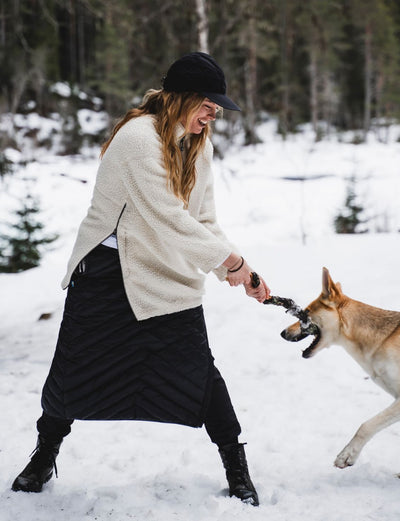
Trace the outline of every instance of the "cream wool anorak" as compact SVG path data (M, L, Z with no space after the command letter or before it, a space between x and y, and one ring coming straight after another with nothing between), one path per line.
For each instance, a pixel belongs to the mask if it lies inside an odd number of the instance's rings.
M81 260L116 229L119 254L125 290L131 307L137 319L140 320L193 308L201 304L204 287L204 274L214 270L220 280L225 280L226 270L222 265L233 249L217 223L214 203L212 169L212 146L209 139L196 164L196 183L190 197L188 208L184 209L183 204L167 186L167 174L163 164L160 139L154 125L154 116L146 115L128 121L115 135L101 161L88 214L81 223L75 244L62 285L64 289L68 287L73 272ZM183 126L177 127L177 141L183 134Z

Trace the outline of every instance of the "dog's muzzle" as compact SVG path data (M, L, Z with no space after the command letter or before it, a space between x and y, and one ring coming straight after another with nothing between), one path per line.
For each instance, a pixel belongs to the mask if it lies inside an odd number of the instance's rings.
M281 332L281 337L288 341L295 342L301 341L311 335L315 337L309 347L302 352L303 358L309 358L313 356L314 349L318 344L321 337L321 331L317 325L309 321L307 324L305 324L300 322L300 333L295 335L289 335L286 329Z
M316 324L312 323L307 310L303 309L295 303L292 299L276 296L271 296L262 303L266 304L270 304L284 307L288 313L299 319L300 329L300 334L292 336L287 334L287 330L281 331L281 336L286 340L294 342L300 341L310 335L314 336L313 342L311 344L305 351L304 349L302 356L305 358L310 358L313 354L314 350L318 343L321 337L321 333L319 328ZM260 283L260 278L256 272L251 272L251 284L255 289Z

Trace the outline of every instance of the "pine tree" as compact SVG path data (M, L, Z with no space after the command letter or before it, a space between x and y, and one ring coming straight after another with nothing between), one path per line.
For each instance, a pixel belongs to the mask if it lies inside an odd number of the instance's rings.
M15 234L0 236L5 246L0 248L0 273L15 273L30 269L39 265L41 257L41 246L53 242L58 236L46 236L41 233L44 227L35 217L40 211L38 200L29 195L24 200L20 209L16 210L15 214L18 218L17 222L11 226Z
M368 219L363 217L365 210L364 208L358 200L355 189L355 179L353 176L349 182L347 189L346 197L344 207L344 209L338 213L334 220L334 224L335 232L339 234L351 234L368 232L368 228L361 226L368 222Z
M9 174L13 172L13 163L7 158L6 154L0 152L0 179L6 175Z
M344 48L343 19L340 5L334 2L322 2L318 0L310 0L301 5L301 8L297 16L298 30L301 36L301 44L308 58L309 92L309 98L310 118L317 142L322 136L325 128L328 134L332 120L333 110L337 110L334 91L338 89L338 84L335 78L339 63L338 56L338 51ZM321 121L324 126L320 126Z

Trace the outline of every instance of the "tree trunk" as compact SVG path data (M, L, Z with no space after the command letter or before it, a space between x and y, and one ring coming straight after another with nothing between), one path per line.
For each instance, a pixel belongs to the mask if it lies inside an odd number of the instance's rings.
M83 6L78 2L77 15L77 58L78 64L77 69L78 79L78 83L83 89L86 83L85 66L85 29L84 25L85 21L85 12Z
M367 20L365 28L365 62L364 81L365 88L364 109L364 141L366 140L368 131L370 130L371 118L372 81L372 30L371 23Z
M281 105L279 117L279 130L282 134L283 138L286 139L289 128L288 129L289 105L289 88L288 69L287 40L288 36L287 32L287 0L282 0L281 7L281 54L280 58L281 82Z
M375 116L377 120L376 133L377 131L378 140L381 142L385 142L385 137L382 136L382 129L384 117L382 103L382 96L384 85L384 75L382 71L378 59L378 67L377 65L378 72L375 87L376 108L376 112ZM389 126L389 121L385 121L385 127Z
M334 87L332 79L329 76L329 71L327 70L322 73L322 86L323 91L321 107L322 114L322 118L325 123L326 127L325 132L327 136L330 136L331 129L333 116L338 110L336 97L334 93Z
M318 83L317 60L317 53L314 44L311 44L310 55L310 64L309 68L310 80L310 109L312 125L315 136L316 142L318 139Z
M255 15L256 17L256 2L253 0L250 3L250 11L247 26L247 41L248 43L246 61L244 70L245 76L245 96L246 102L244 123L245 131L245 145L260 143L261 141L256 132L256 108L257 86L257 31Z
M196 0L197 24L198 41L199 51L206 53L209 53L209 38L208 21L206 0Z
M4 48L6 44L6 17L3 0L1 3L0 12L0 45Z
M70 74L70 78L73 83L77 83L77 78L76 55L77 57L76 48L76 9L75 0L69 0L69 42Z

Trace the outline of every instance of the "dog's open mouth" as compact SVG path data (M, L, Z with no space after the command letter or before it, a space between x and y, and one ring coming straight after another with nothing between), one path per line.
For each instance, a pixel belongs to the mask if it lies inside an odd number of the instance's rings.
M321 333L319 327L315 324L310 324L309 328L310 330L311 331L307 334L309 335L313 335L314 337L313 341L307 349L303 350L302 355L303 358L310 358L313 354L314 350L318 344L321 337Z
M311 320L308 309L303 309L299 306L291 299L275 296L271 296L264 301L264 304L272 304L284 307L287 313L289 313L299 319L300 330L300 334L294 334L289 331L291 328L286 329L281 332L281 335L286 341L297 342L311 335L314 337L314 338L310 346L302 352L303 358L309 358L314 355L314 351L318 344L321 338L321 332L318 326L314 323ZM253 282L255 276L258 278L257 274L252 273ZM256 287L257 285L252 284Z
M310 322L307 324L301 324L300 334L292 336L293 335L288 334L287 330L282 331L281 336L286 340L293 342L297 342L302 340L306 338L310 335L314 337L313 341L307 349L303 350L302 354L303 358L309 358L314 355L314 351L318 344L321 338L321 332L319 328L316 324Z

